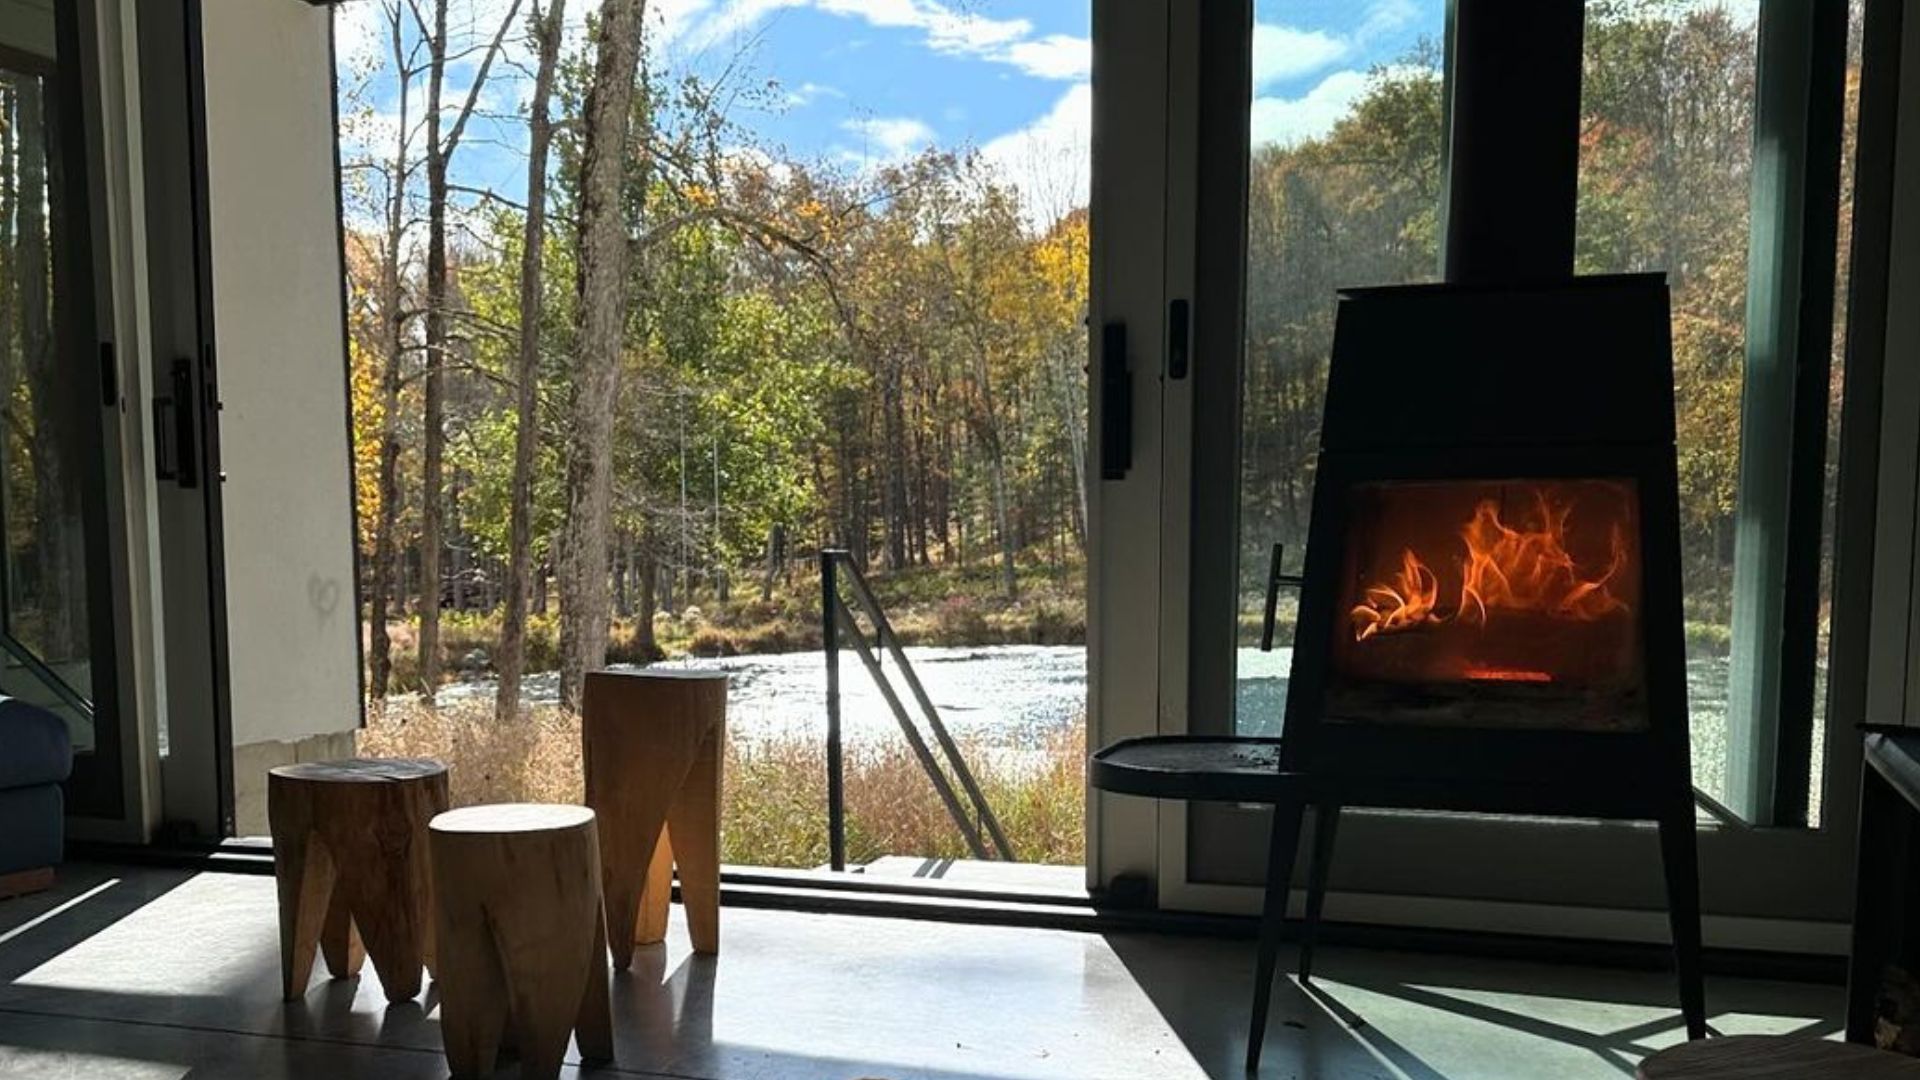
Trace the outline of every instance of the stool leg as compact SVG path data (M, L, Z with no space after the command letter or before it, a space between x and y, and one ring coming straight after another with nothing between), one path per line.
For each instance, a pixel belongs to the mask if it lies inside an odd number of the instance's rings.
M503 967L523 1078L557 1078L573 1031L597 997L597 1013L584 1036L585 1050L611 1055L611 1045L600 899L591 885L595 877L590 870L576 879L540 866L541 876L523 881L509 897L501 898L501 908L491 923ZM555 871L565 871L568 856L557 849L551 860Z
M426 932L422 900L414 886L413 853L379 856L363 852L364 859L342 878L358 932L390 1002L396 1003L417 997L422 986Z
M595 934L590 958L587 984L575 1023L575 1038L582 1060L586 1062L609 1062L614 1058L605 917L603 909L594 916Z
M320 937L320 949L330 975L337 979L357 976L362 969L366 953L351 917L351 911L341 882L336 875Z
M621 971L629 970L640 927L640 911L648 876L651 871L664 833L659 823L653 824L653 836L642 842L634 830L616 824L615 814L603 814L601 853L603 864L602 876L608 940L614 969Z
M439 994L441 1029L450 1072L454 1080L476 1080L493 1072L508 1019L508 1000L506 981L485 912L476 901L453 906L441 898L436 919L440 972L435 983Z
M332 857L309 829L291 829L275 838L275 864L279 903L279 918L284 1001L298 1001L304 996L310 978L336 877Z
M668 927L675 853L669 832L664 827L655 844L653 857L650 861L643 888L638 901L638 913L633 940L638 945L650 945L664 941Z
M695 953L717 954L719 941L719 876L720 866L719 805L720 783L720 738L717 733L703 742L669 812L669 832L680 877L682 901Z

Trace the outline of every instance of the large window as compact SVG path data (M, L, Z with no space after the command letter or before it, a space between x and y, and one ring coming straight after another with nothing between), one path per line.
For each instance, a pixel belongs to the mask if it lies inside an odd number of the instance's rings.
M1356 5L1326 13L1317 25L1298 25L1302 6L1274 0L1256 0L1248 203L1246 319L1242 403L1236 724L1242 734L1277 734L1283 713L1296 597L1287 589L1278 593L1273 650L1261 650L1274 546L1280 546L1283 573L1298 573L1304 554L1338 288L1428 281L1439 276L1444 84L1442 69L1445 4L1439 0L1400 5Z
M1778 741L1812 749L1812 789L1817 792L1830 560L1819 558L1815 686L1779 688L1791 658L1748 652L1736 662L1735 639L1774 640L1780 617L1758 600L1785 578L1766 521L1785 521L1788 497L1784 463L1743 454L1743 412L1767 450L1822 427L1818 448L1791 451L1823 473L1823 551L1830 546L1840 370L1835 348L1829 422L1810 426L1795 418L1805 406L1766 407L1768 391L1748 387L1793 356L1767 292L1801 267L1774 265L1779 215L1757 225L1750 210L1756 193L1756 122L1785 125L1806 99L1762 117L1760 5L1708 0L1593 0L1587 5L1580 124L1576 273L1665 272L1672 296L1687 661L1695 783L1704 794L1760 817L1752 784L1730 784L1729 773L1770 771ZM1378 6L1320 26L1290 26L1291 5L1256 3L1247 236L1247 279L1239 515L1236 728L1246 734L1277 734L1284 706L1295 598L1290 588L1269 589L1271 573L1298 574L1303 558L1337 288L1432 280L1439 275L1444 128L1444 4L1401 5L1395 22ZM1820 148L1798 138L1787 144L1817 181ZM1857 86L1859 2L1846 58L1849 88ZM1849 89L1842 135L1849 160L1856 100ZM1273 650L1262 651L1270 597ZM1750 340L1749 321L1767 319L1759 338ZM1741 542L1748 569L1735 582ZM1754 761L1756 740L1768 741L1762 761ZM1772 719L1797 709L1800 722ZM1847 214L1838 233L1844 257Z
M1728 4L1589 3L1582 102L1581 169L1576 268L1581 273L1664 271L1671 289L1689 697L1695 785L1715 798L1724 798L1742 386L1745 363L1756 49L1753 9L1737 14Z

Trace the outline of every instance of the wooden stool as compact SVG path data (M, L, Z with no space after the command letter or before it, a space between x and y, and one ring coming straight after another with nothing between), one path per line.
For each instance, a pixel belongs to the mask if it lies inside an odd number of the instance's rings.
M356 975L370 955L390 1003L413 999L421 988L423 966L433 967L430 884L426 852L427 823L449 804L447 767L429 759L370 759L288 765L269 770L268 800L278 891L284 1000L296 1001L305 995L318 945L334 978Z
M1728 1036L1692 1041L1660 1052L1643 1060L1635 1074L1642 1080L1817 1080L1920 1080L1920 1060L1852 1044L1805 1037L1777 1036Z
M599 860L594 811L571 805L515 804L467 807L436 816L430 826L440 968L436 977L444 1045L451 1073L458 1080L490 1075L510 1021L523 1077L558 1076L571 1032L577 1037L582 1059L605 1062L613 1057L605 930L599 890Z
M666 931L673 871L677 864L690 936L695 952L714 954L718 948L720 786L728 676L722 672L648 670L643 672L590 672L585 679L582 719L586 803L600 815L600 840L609 936L615 968L628 970L634 945L661 942Z

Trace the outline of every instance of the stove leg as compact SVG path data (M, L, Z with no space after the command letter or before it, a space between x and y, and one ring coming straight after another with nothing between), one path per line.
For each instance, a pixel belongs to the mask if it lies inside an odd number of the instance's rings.
M1260 930L1246 1066L1249 1073L1258 1072L1279 949L1284 930L1292 870L1296 857L1304 804L1292 802L1276 804L1272 817L1269 863L1264 906Z
M1304 920L1299 936L1298 977L1302 983L1310 981L1315 947L1322 913L1341 807L1336 803L1322 803L1315 806L1315 822L1313 852L1310 868Z
M1701 919L1697 859L1696 823L1692 803L1689 799L1683 808L1660 821L1659 828L1667 887L1671 929L1674 945L1682 1009L1689 1039L1700 1039L1706 1037L1706 1012L1702 955Z

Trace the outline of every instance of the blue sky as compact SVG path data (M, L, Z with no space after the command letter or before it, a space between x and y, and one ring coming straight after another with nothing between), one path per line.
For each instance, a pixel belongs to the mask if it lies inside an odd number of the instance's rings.
M929 147L976 147L1024 191L1036 215L1043 218L1084 200L1090 101L1088 0L650 0L647 20L655 65L727 80L743 90L773 85L772 92L749 95L732 111L745 146L858 172ZM1368 69L1402 58L1422 36L1439 37L1444 0L1256 0L1254 137L1255 141L1294 141L1326 131L1364 90ZM398 91L390 73L366 67L380 46L382 0L352 0L336 9L343 87L359 85L374 114L370 122L348 120L348 138L388 146ZM515 120L481 122L455 162L459 180L511 193L524 187L523 132ZM512 0L455 0L455 38L488 34ZM499 68L482 101L502 118L518 112L528 81L519 67ZM576 38L592 0L570 0L568 18ZM461 91L474 75L468 64L454 69L451 89Z

